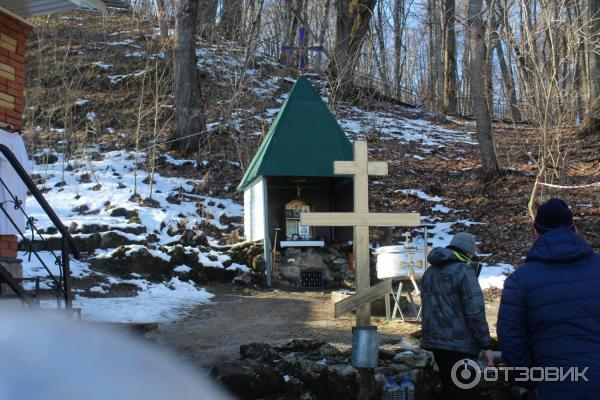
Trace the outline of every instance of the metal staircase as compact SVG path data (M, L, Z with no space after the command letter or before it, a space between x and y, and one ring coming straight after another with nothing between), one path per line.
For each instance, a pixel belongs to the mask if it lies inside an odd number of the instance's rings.
M58 308L64 308L69 314L80 311L72 308L72 296L70 280L70 255L79 260L80 255L76 248L72 237L26 171L7 146L0 144L0 152L15 170L20 179L26 186L31 195L35 198L61 236L61 250L59 255L54 251L35 225L35 219L27 214L23 206L24 202L12 193L0 176L0 187L3 187L9 198L0 204L0 218L6 218L15 228L21 240L20 247L27 252L27 257L36 257L46 271L51 282L51 292L56 299ZM6 285L13 290L11 294L0 293L0 300L19 298L24 305L31 307L38 307L40 302L39 277L29 278L15 278L5 267L0 259L0 283ZM33 239L41 240L43 244L42 249L51 253L55 264L58 268L58 275L54 274L42 258L34 248ZM18 210L24 215L26 222L26 232L22 231L7 211L8 206ZM22 283L28 281L35 281L35 292L27 291L22 287ZM26 237L29 230L31 237ZM40 249L39 242L36 248Z

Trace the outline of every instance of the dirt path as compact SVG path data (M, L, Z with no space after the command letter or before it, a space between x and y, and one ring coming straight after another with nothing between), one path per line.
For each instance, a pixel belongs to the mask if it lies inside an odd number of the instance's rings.
M239 345L255 342L263 342L274 343L295 338L310 338L324 340L338 346L348 346L351 342L351 326L355 323L352 316L337 319L333 319L333 305L330 292L314 292L274 290L270 291L240 290L230 286L211 286L206 288L215 295L212 304L198 307L192 315L174 323L160 325L159 330L146 334L149 338L187 358L200 367L207 368L220 361L239 358ZM418 324L384 320L376 317L375 320L383 339L397 339L421 328Z
M312 292L279 290L267 291L243 289L230 285L213 285L206 288L215 295L212 304L198 307L192 315L173 323L161 324L158 330L147 334L150 339L188 359L201 368L209 368L221 361L238 359L240 345L255 342L275 343L288 341L293 338L309 338L323 340L340 347L350 346L351 340L351 328L355 322L352 315L333 320L333 305L330 292ZM382 340L391 339L397 340L420 329L420 324L398 321L389 321L379 317L374 317L373 322L378 328ZM488 307L490 326L494 332L496 307L492 303Z

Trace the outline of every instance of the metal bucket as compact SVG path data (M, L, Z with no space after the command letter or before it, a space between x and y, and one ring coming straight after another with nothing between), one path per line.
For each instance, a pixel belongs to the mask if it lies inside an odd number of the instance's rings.
M374 368L378 367L379 338L376 326L370 326L368 327L353 327L352 330L353 335L352 344L352 366L359 368Z

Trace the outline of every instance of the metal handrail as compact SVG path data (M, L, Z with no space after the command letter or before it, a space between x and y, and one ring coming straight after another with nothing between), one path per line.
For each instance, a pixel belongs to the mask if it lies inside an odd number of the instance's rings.
M80 254L71 235L61 221L25 169L7 146L0 144L0 152L11 165L23 183L42 208L60 234L62 244L61 249L62 255L60 259L62 270L62 283L66 310L72 310L72 303L70 281L70 276L69 255L72 254L75 259L80 259Z
M68 242L71 251L70 252L75 259L79 259L80 255L72 237L68 231L47 201L32 179L8 147L0 143L0 151L6 158L17 173L31 194L38 202L55 227Z

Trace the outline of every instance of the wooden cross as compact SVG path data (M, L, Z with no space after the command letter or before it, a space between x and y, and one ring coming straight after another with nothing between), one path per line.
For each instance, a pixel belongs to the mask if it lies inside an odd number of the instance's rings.
M420 215L416 213L369 213L368 179L369 175L383 176L388 174L388 167L387 162L369 161L367 143L363 141L354 141L354 161L334 161L334 175L353 175L354 185L354 213L322 213L314 212L301 214L301 224L312 226L354 226L354 232L353 242L356 259L356 295L336 303L335 317L353 310L357 309L356 320L356 326L370 326L370 302L388 293L391 289L391 280L370 287L369 232L369 226L402 226L415 227L420 225Z

